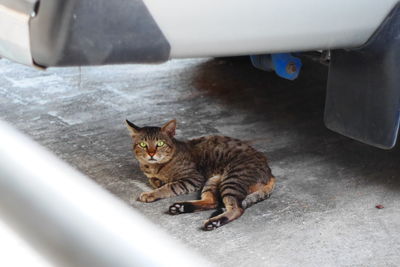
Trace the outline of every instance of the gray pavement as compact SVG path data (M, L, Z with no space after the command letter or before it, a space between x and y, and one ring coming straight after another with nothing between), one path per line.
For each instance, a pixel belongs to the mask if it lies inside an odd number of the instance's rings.
M49 69L42 71L16 64L4 59L0 60L0 119L6 120L98 183L144 215L167 232L219 266L400 266L400 148L387 151L376 149L331 132L323 126L323 111L327 73L327 67L306 61L299 79L293 82L280 79L273 74L254 69L247 58L173 60L161 65L136 65ZM172 216L165 214L168 206L176 200L191 199L194 195L162 200L150 205L134 201L141 191L147 188L146 179L141 173L131 151L131 142L124 124L125 117L139 125L159 125L173 118L178 120L178 137L189 138L214 134L227 135L255 142L255 146L269 157L272 170L277 179L277 187L271 198L248 209L240 219L214 231L204 232L199 228L212 211ZM383 209L374 208L378 204L384 205Z

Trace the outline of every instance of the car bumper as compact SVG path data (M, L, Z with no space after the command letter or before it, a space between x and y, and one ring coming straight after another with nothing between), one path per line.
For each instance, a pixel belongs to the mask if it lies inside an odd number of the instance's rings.
M242 1L220 0L189 1L175 0L79 0L0 0L0 55L24 64L46 67L55 66L96 65L128 63L153 63L166 61L170 58L243 55L358 47L369 39L398 1L394 0L377 1L373 0L352 0L323 1L315 0L291 1L260 1L256 0Z

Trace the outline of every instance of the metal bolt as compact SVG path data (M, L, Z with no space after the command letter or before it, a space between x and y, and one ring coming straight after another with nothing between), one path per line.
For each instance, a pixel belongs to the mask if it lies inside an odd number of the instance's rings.
M297 71L297 67L296 67L295 63L291 62L289 62L286 67L286 71L288 74L292 74L296 72Z

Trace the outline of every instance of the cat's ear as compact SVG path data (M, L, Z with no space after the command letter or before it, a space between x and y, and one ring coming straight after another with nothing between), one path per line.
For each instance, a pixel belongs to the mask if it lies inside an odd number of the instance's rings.
M174 119L170 121L165 124L161 127L161 131L165 133L171 137L173 137L175 135L176 125L176 120Z
M126 118L126 121L127 127L132 137L133 136L134 136L138 134L140 130L140 127L137 126L128 120Z

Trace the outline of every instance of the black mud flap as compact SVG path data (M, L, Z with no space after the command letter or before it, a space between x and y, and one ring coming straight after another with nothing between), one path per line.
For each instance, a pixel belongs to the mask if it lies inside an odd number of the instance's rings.
M32 54L35 63L43 67L54 66L93 65L131 63L154 63L168 60L170 53L170 46L168 42L142 0L41 0L37 8L36 16L31 19L30 27Z
M334 131L362 142L384 149L389 149L395 146L399 127L400 93L400 5L398 4L391 12L379 28L365 45L359 48L350 50L338 50L332 51L329 70L328 83L325 111L325 123L328 128Z

